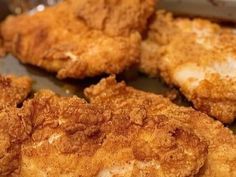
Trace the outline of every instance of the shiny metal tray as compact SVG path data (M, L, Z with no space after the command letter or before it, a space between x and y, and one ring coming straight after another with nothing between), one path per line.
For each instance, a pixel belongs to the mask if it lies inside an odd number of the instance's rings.
M196 16L207 17L212 19L221 20L232 22L236 22L236 0L159 0L158 7L159 8L161 8L166 9L175 13L176 14L181 15Z

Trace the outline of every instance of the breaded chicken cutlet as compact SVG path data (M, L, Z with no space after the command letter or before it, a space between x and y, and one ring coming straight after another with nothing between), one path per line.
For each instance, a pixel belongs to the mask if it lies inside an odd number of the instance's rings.
M60 97L50 91L44 90L35 94L34 98L25 101L23 106L18 111L18 118L32 120L32 130L29 138L22 142L21 147L21 159L18 168L13 174L19 177L40 177L44 176L51 177L122 177L152 177L156 176L185 177L194 176L203 165L206 159L207 151L206 143L200 140L198 136L188 129L177 124L169 120L160 119L156 121L147 117L146 120L141 123L136 115L132 115L114 114L110 111L96 105L90 104L76 96L72 97ZM22 117L23 112L26 117Z
M192 102L195 108L225 123L229 123L233 122L236 116L236 35L235 30L220 26L207 20L200 19L174 18L172 14L161 11L158 11L150 26L148 37L142 44L141 70L153 76L161 75L167 83L177 86L187 98L188 100Z
M11 75L6 76L0 75L0 111L3 107L10 106L15 106L18 104L22 103L26 98L30 92L31 90L31 86L32 82L31 79L25 76L23 77L19 77Z
M27 112L19 112L16 106L24 101L28 95L31 90L31 82L30 78L26 77L7 76L0 75L0 177L9 177L9 174L13 174L18 169L20 156L20 150L21 144L27 137L31 130L31 123L27 116Z
M124 82L117 83L113 76L102 80L99 84L90 87L85 90L85 94L89 99L91 103L99 106L103 106L105 109L110 110L115 114L123 113L128 116L135 117L136 124L141 124L145 123L147 118L152 119L158 125L162 125L162 121L172 121L177 125L190 129L200 137L202 141L206 141L208 145L208 152L207 159L204 165L196 176L201 177L231 177L236 176L236 136L229 129L224 127L222 123L214 120L203 113L198 112L190 108L178 106L170 102L168 99L158 95L137 90L133 88L126 86ZM150 141L146 140L142 147ZM149 152L147 147L147 152Z
M74 9L75 15L85 22L87 26L88 26L94 29L100 30L111 36L129 36L133 32L137 32L142 33L147 27L147 19L153 14L157 0L76 0L78 1L72 0L68 0L74 4L72 8Z
M13 106L7 106L9 107L4 107L4 109L0 109L0 176L3 177L16 177L17 175L16 174L20 171L19 167L21 159L21 145L29 136L30 135L32 126L31 125L31 121L29 112L23 111Z
M111 0L103 1L92 0L88 1L80 0L66 0L52 7L46 8L43 12L39 12L35 14L25 14L15 17L11 16L2 24L1 31L6 51L11 53L17 57L21 62L31 64L45 69L52 72L56 72L59 78L80 78L91 77L103 74L119 73L135 64L139 61L140 54L141 38L139 32L143 31L148 17L153 13L155 6L155 0Z

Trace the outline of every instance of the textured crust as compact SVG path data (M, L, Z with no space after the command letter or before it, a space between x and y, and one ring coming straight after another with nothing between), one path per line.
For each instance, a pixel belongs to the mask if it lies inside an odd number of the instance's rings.
M147 20L154 11L155 10L156 0L80 0L75 2L75 12L78 17L84 20L87 25L92 28L104 31L107 34L112 36L123 35L128 35L133 32L137 31L141 33L146 29Z
M0 176L5 177L9 177L10 174L14 174L18 170L20 162L20 151L21 143L28 138L28 136L31 130L31 126L30 115L27 111L20 112L16 107L17 104L22 103L27 96L31 90L31 79L27 77L5 76L0 75L0 123Z
M126 87L124 83L117 84L113 77L103 80L97 85L86 89L85 92L86 95L92 103L100 106L104 106L106 109L111 110L113 114L123 114L129 116L131 120L135 122L138 125L144 125L150 122L155 123L155 128L159 127L163 132L168 131L174 131L173 127L178 127L181 129L186 130L186 127L181 125L181 124L167 114L163 114L157 111L159 109L164 109L165 105L168 105L169 101L161 97L156 101L155 108L152 105L152 95L144 94L139 97L139 92L132 89L133 88ZM172 156L172 160L163 162L164 167L161 173L156 174L156 176L193 176L198 173L199 169L203 166L207 154L207 150L204 141L195 140L191 138L191 134L188 133L182 136L182 140L188 144L183 143L183 150L193 151L188 154L189 156L184 155L184 151L180 151L176 154ZM171 139L167 140L160 130L160 136L154 137L158 143L171 141ZM147 152L151 151L147 149L151 147L149 147L143 142L139 148L142 148ZM167 151L171 149L167 146L162 150Z
M143 109L136 109L128 115L126 110L116 112L91 104L77 97L60 97L49 91L45 90L37 93L32 99L25 101L23 107L9 113L14 114L14 116L0 114L0 118L9 118L8 122L13 118L22 120L31 120L32 124L26 135L22 131L16 133L25 135L18 143L22 142L21 149L21 159L20 164L16 163L14 167L18 165L18 169L12 175L26 177L38 177L45 176L50 177L61 176L72 177L76 176L91 177L125 177L142 176L146 177L155 176L172 176L170 177L192 176L197 173L199 169L204 163L207 152L207 145L188 129L177 124L169 120L158 118L155 121L146 116ZM18 124L6 124L11 126L15 125L19 128ZM26 138L29 131L30 133L30 138ZM21 125L28 125L27 122ZM12 159L11 167L14 164Z
M232 123L236 116L236 97L235 93L236 85L236 47L236 36L234 30L221 27L218 25L206 20L201 19L173 18L171 14L162 11L158 11L155 18L150 26L148 38L142 45L141 70L152 76L156 76L160 73L169 84L173 84L179 87L186 97L193 102L194 107L216 118L224 123Z
M235 120L236 110L236 105L235 107L236 99L236 88L235 81L231 79L226 80L222 79L218 76L211 76L211 78L201 81L200 85L195 89L191 98L193 102L195 107L202 111L207 113L217 118L221 121L227 123L233 122Z
M1 76L0 74L0 109L4 108L3 107L11 105L11 106L15 106L20 103L22 103L25 98L27 97L31 90L31 85L32 83L30 78L26 77L7 76Z
M14 107L6 107L0 111L0 165L0 176L3 177L10 177L19 171L20 160L21 156L21 150L20 152L21 147L21 143L26 140L29 136L31 129L30 112L25 111L21 111L18 109Z
M78 11L83 13L83 18L92 18L90 10L96 7L100 2L95 1L93 6L89 6L84 2L79 3L75 0L60 2L59 4L54 7L47 8L45 11L30 15L25 14L15 17L8 17L3 24L1 29L5 47L7 51L12 53L23 62L38 66L52 72L57 72L58 78L80 78L91 77L103 74L119 73L125 69L137 63L140 55L140 48L141 38L139 33L145 24L141 24L139 31L139 23L144 23L151 14L150 9L155 7L150 5L153 0L147 0L140 2L135 0L137 7L132 11L134 16L130 18L133 19L137 15L142 22L134 22L131 19L128 24L123 26L121 21L107 21L104 25L108 23L110 29L118 29L117 35L108 35L105 29L100 29L92 28L86 25L87 22L77 15L78 9L84 9ZM117 8L115 3L112 9L117 19L118 20L123 7L126 8L126 1L122 1ZM100 11L95 11L93 20L96 22L97 14L101 14ZM129 14L125 14L124 18L129 19ZM115 28L118 26L113 23L118 23L121 29ZM103 8L108 9L107 4L105 3ZM114 4L109 2L109 8ZM143 13L138 13L141 7ZM123 33L123 28L129 31ZM116 27L110 28L111 25Z
M189 108L177 106L172 103L167 99L161 96L150 93L139 91L125 85L123 82L117 84L114 78L111 77L107 79L103 79L99 84L87 88L85 92L90 101L94 104L103 105L110 108L115 111L123 111L123 109L127 109L131 113L133 112L135 107L143 108L147 117L152 117L154 120L173 121L177 124L187 127L196 133L202 140L207 142L209 146L208 149L208 153L206 162L204 166L196 176L203 177L229 177L236 176L236 138L230 130L224 127L221 123L210 118L206 115ZM138 113L135 117L140 117Z
M83 100L76 97L59 97L53 92L45 90L37 93L33 99L24 103L24 109L30 110L32 113L32 119L33 131L30 139L22 145L22 159L21 168L19 176L25 177L29 177L33 176L37 177L46 176L50 177L59 176L92 176L99 167L99 165L93 166L93 162L91 160L93 155L99 148L104 140L105 136L100 127L105 121L110 119L110 113L102 110L100 110L93 106L88 104Z

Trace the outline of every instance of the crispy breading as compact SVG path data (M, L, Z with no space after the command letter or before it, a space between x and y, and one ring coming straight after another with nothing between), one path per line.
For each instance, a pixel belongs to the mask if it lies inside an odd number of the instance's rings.
M31 127L30 112L25 111L21 111L15 107L13 106L11 107L4 107L6 108L0 110L0 176L3 177L10 177L12 176L19 171L19 168L21 156L21 143L27 139L28 138L31 131Z
M94 166L94 171L92 164L93 162L89 160L91 155L93 155L105 138L103 132L100 131L100 127L102 123L110 118L109 112L97 109L97 108L88 104L83 100L76 97L60 97L50 91L44 91L37 93L33 99L25 102L23 108L29 110L33 113L32 118L33 132L30 140L22 145L22 161L19 176L25 177L29 177L33 176L38 177L45 176L49 177L60 176L60 177L67 176L67 177L84 176L95 173L100 166ZM90 166L91 169L85 169Z
M31 117L27 119L32 121L32 129L30 138L23 142L21 149L21 161L16 176L29 177L40 177L44 176L51 177L112 177L141 177L164 176L183 177L192 176L197 173L204 163L206 158L207 150L206 144L200 140L198 136L188 129L176 124L170 120L158 119L155 121L138 112L129 115L121 113L115 114L108 110L96 105L90 104L76 96L72 97L60 97L50 91L44 90L35 94L34 98L25 101L19 113L26 113ZM20 114L19 118L26 118ZM140 118L146 119L140 122Z
M141 70L152 76L156 76L160 73L167 83L178 86L188 100L193 102L195 108L208 114L225 123L232 123L236 116L236 60L236 35L235 30L220 26L207 20L201 19L176 18L172 17L172 14L161 11L158 11L150 27L148 37L142 44Z
M151 9L154 9L154 0L136 1L138 7L132 10L133 16L119 12L123 12L122 8L126 9L127 2L133 2L133 0L125 1L120 2L117 8L115 3L112 7L112 11L117 20L113 22L107 21L103 22L109 26L101 29L92 28L86 25L86 21L79 17L77 13L81 10L80 1L74 0L61 2L53 7L49 7L45 10L32 15L26 14L14 17L12 16L8 18L3 22L1 30L4 42L4 46L7 52L11 52L24 63L28 63L45 69L52 72L57 72L58 78L80 78L91 77L103 74L119 73L128 68L138 63L140 55L141 38L139 32L143 27L144 23L151 14ZM97 2L91 7L86 5L83 8L83 1L81 1L83 9L83 18L91 18L91 13L86 14L87 10L89 13L93 6L96 9ZM129 23L124 26L120 22L123 18L130 19ZM113 29L117 29L117 35L112 36L106 33L112 33ZM139 17L138 22L132 20L137 16ZM94 21L100 12L96 11ZM105 2L105 9L109 8ZM106 32L109 28L112 32ZM116 25L112 28L110 28L111 25ZM140 9L144 13L139 13ZM113 3L108 6L110 8ZM126 29L123 34L124 27ZM121 26L119 30L118 26ZM118 24L113 24L117 22Z
M155 11L155 5L156 1L154 0L96 0L78 0L73 2L75 5L73 7L77 16L78 17L84 20L87 25L92 28L104 31L107 34L112 36L121 35L128 35L133 32L138 31L141 33L146 29L146 25L148 17Z
M18 77L11 75L6 76L0 75L0 111L3 107L10 106L15 106L18 104L23 102L26 97L27 97L31 90L31 86L32 82L30 78L25 76L19 77Z
M15 107L16 105L24 101L31 90L31 79L27 77L18 77L11 75L6 76L0 75L0 91L1 89L0 96L0 177L9 177L15 173L19 169L20 159L20 151L21 143L28 138L28 136L31 131L31 125L30 116L29 112L25 111L21 111Z
M144 122L145 120L142 115L149 117L156 121L172 121L176 124L190 129L196 133L200 137L202 141L206 141L208 145L208 153L206 162L201 170L196 176L203 177L231 177L236 176L236 136L228 128L224 127L222 123L214 120L203 113L201 113L190 108L178 106L170 102L167 98L154 94L137 90L127 86L124 82L118 83L115 81L114 77L110 77L102 80L99 84L90 87L85 90L85 94L93 104L102 105L106 108L118 113L126 110L132 115L136 115L136 119L140 118L139 122Z

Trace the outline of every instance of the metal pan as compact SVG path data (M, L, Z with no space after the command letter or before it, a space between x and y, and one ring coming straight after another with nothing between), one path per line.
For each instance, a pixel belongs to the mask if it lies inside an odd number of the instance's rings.
M236 0L160 0L158 4L158 8L162 8L173 12L176 14L181 15L195 16L206 17L213 19L226 21L231 22L236 22Z

